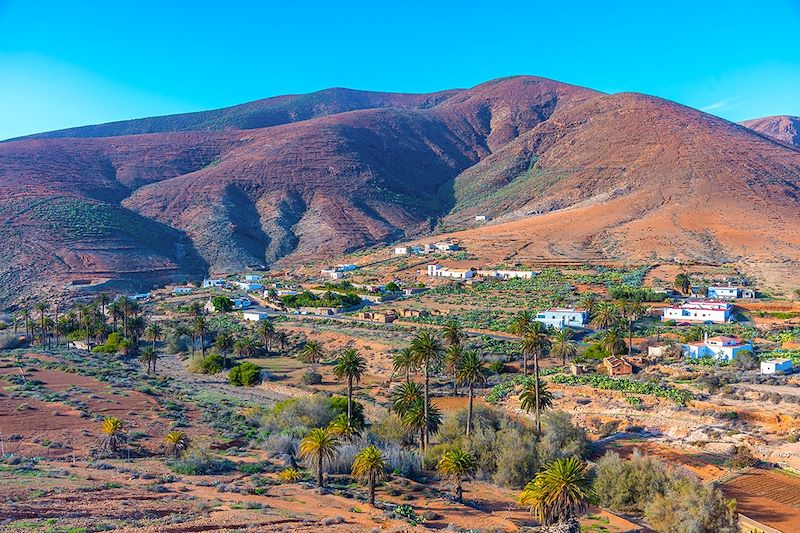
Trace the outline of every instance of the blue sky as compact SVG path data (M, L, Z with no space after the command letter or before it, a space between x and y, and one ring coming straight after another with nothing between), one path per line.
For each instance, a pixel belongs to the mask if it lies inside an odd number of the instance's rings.
M800 27L800 0L656 2L469 2L257 2L91 2L62 2L0 0L0 139L57 128L219 107L284 93L308 92L334 86L374 90L421 92L474 85L493 78L517 74L539 75L608 92L639 91L674 100L735 121L775 114L800 114L800 54L797 34Z

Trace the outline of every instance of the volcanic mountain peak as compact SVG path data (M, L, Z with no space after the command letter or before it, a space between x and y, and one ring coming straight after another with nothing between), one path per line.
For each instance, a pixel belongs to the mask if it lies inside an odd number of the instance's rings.
M800 225L795 215L800 204L800 151L748 129L679 104L636 93L607 94L542 78L518 76L487 82L471 89L412 95L333 89L310 94L276 97L220 110L85 127L0 144L0 224L16 237L0 241L0 286L9 288L0 298L11 298L19 286L74 279L112 279L145 286L165 279L326 257L367 246L425 234L437 227L466 227L481 213L502 220L532 220L532 224L513 224L491 238L520 244L529 255L588 254L636 260L680 257L708 261L736 260L747 255L792 261L800 257ZM741 230L741 216L747 216L747 231Z
M800 147L800 117L784 115L779 115L744 121L741 124L753 130L792 145Z

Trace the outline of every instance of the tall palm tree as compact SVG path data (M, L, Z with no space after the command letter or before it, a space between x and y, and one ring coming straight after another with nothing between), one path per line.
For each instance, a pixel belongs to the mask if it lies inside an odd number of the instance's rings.
M258 333L262 338L265 351L270 353L271 349L272 339L274 338L275 332L274 323L270 320L264 320L259 322L257 328Z
M453 394L457 396L458 392L457 383L458 385L457 370L461 359L464 355L464 350L461 344L453 344L447 347L444 357L444 370L452 376L453 386Z
M55 344L57 350L59 348L60 340L61 324L59 320L59 312L60 302L56 302L54 306L54 314L53 327L52 329L55 335Z
M26 342L31 343L30 320L30 310L25 306L21 311L22 316L25 324L25 328Z
M346 414L339 414L328 424L328 431L342 441L347 442L351 442L360 435L360 429L349 424Z
M427 441L426 437L433 433L437 432L441 424L441 414L434 404L425 405L424 398L420 398L407 406L402 415L401 420L403 424L408 430L419 434L420 454L420 460L422 460Z
M153 374L156 369L156 364L158 356L155 350L152 346L145 346L140 353L139 360L142 364L147 363L147 373L150 374L152 369Z
M509 327L509 332L518 335L523 335L525 331L527 331L529 327L534 320L533 314L529 311L525 310L517 313L513 319Z
M108 306L108 312L112 320L113 328L116 333L118 330L118 322L123 316L123 312L121 304L119 300L116 300L111 302Z
M540 521L545 525L549 525L581 513L586 507L591 490L587 472L587 465L575 457L569 457L556 460L547 465L528 483L519 496L519 503L530 507L531 513L535 513Z
M590 318L593 314L599 298L596 293L587 293L580 299L579 305L582 309L586 310Z
M569 327L564 327L553 335L551 339L551 355L562 358L562 365L566 365L567 359L575 357L578 351L578 344L572 339L573 335L572 331Z
M540 402L539 393L539 387L540 383L539 374L539 357L544 355L551 346L547 329L544 325L539 322L535 322L530 325L525 333L521 342L521 346L523 353L531 353L534 358L534 383L537 406ZM541 432L541 428L537 410L537 431Z
M407 347L402 349L393 356L393 375L402 372L405 374L405 380L406 382L410 381L410 372L415 369L417 365L417 359L415 354L411 348Z
M108 452L112 454L116 454L121 443L124 442L124 423L116 417L111 416L105 418L101 424L101 429L102 435L100 443L100 448L101 452Z
M215 348L219 351L223 359L223 368L228 368L228 356L233 348L234 346L234 339L228 332L222 331L216 337L214 343Z
M325 351L320 342L314 341L307 341L298 355L301 360L308 363L315 364L319 363L325 356Z
M377 482L383 478L387 467L387 463L382 451L375 446L371 445L363 449L355 456L350 474L357 478L367 482L369 489L369 502L371 506L375 507L375 494Z
M416 338L412 341L411 347L416 356L418 364L423 367L424 377L424 419L430 420L430 406L429 385L430 373L431 367L436 365L440 362L443 352L443 348L441 342L429 331L425 331L418 334ZM427 444L427 440L429 433L426 425L424 429L425 444Z
M339 442L337 438L324 429L318 428L314 428L301 440L298 450L299 457L303 458L316 463L317 477L317 484L319 488L323 487L323 470L324 464L333 460L338 452Z
M131 339L136 343L145 331L147 325L144 316L131 316L128 321L129 334ZM99 320L96 314L96 320L100 325L105 326L103 322Z
M521 404L521 409L529 413L534 411L536 425L538 433L541 433L540 416L542 411L551 407L553 403L553 399L552 395L543 382L536 384L531 380L525 383L519 397Z
M347 378L348 388L348 396L347 415L348 425L352 425L352 404L353 386L354 382L358 383L366 370L366 361L357 350L350 348L344 350L337 360L333 369L334 375L341 379Z
M646 312L646 308L643 304L640 298L624 301L621 306L622 315L627 324L628 334L628 355L632 355L632 342L633 326L634 322L643 316Z
M608 329L619 321L620 317L618 308L613 303L607 302L601 302L596 307L595 313L590 324L600 329Z
M465 339L466 335L458 321L454 320L450 320L445 326L443 332L443 337L445 342L448 346L452 346L460 344Z
M479 382L486 381L484 364L481 358L477 353L470 351L460 359L456 372L456 376L459 381L468 385L468 411L466 427L466 435L469 436L471 431L473 412L474 385Z
M691 286L691 280L689 276L685 273L679 273L676 277L674 281L674 285L681 293L686 294L690 292Z
M619 327L609 327L603 334L600 340L600 343L610 355L617 355L623 353L626 347L625 342L625 336Z
M193 323L193 331L196 336L200 338L201 348L201 355L205 358L205 336L207 332L207 326L206 322L205 317L201 315L202 316L196 316Z
M193 356L194 354L194 338L192 329L183 323L178 323L172 327L172 335L177 338L192 339L191 350Z
M234 350L239 357L247 357L251 356L255 353L256 349L256 344L251 337L244 337L234 342Z
M281 352L285 351L288 340L288 334L284 330L280 330L276 332L275 337L278 343Z
M159 323L155 322L151 322L146 328L145 333L146 338L152 342L152 347L155 351L157 341L158 342L162 338L163 334L163 328Z
M45 319L46 313L50 306L44 301L40 301L35 304L35 310L40 313L40 325L41 337L40 341L43 348L46 340L47 332L45 324Z
M470 479L475 473L477 469L477 461L471 454L461 449L456 449L445 452L442 456L437 466L439 474L452 480L455 486L455 500L460 503L463 501L463 490L462 485L464 480Z
M108 294L104 292L100 292L95 299L95 303L100 306L102 316L105 321L106 315L106 308L110 302L110 298Z
M406 381L394 389L391 396L392 408L396 413L402 417L405 413L413 404L423 401L424 393L423 389L418 383L411 381Z

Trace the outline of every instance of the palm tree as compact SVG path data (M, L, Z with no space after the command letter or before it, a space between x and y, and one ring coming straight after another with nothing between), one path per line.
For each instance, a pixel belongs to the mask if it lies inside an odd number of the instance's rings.
M348 402L347 415L348 425L352 425L352 404L353 386L354 380L357 384L366 370L366 360L361 356L357 350L349 348L344 350L336 362L333 371L334 375L341 379L346 378L348 385Z
M317 484L319 488L323 487L323 469L324 463L332 461L338 452L339 441L336 437L326 430L319 428L314 428L301 441L299 447L299 457L304 458L316 463L317 477Z
M620 317L618 309L614 304L607 302L602 302L597 305L594 316L591 322L592 325L600 329L607 329L618 322Z
M396 374L400 372L404 372L406 382L410 381L410 372L415 369L417 365L417 361L416 356L412 349L407 347L402 349L393 356L393 374Z
M351 471L351 475L368 483L369 491L369 501L371 506L375 507L375 493L377 482L384 477L387 466L387 462L383 455L382 451L375 446L371 445L363 449L355 456Z
M640 299L633 299L623 303L621 307L623 318L626 320L628 328L628 355L632 355L632 343L633 323L640 318L646 312L646 308L642 303Z
M223 368L228 368L228 360L227 358L234 346L234 339L228 332L222 331L216 337L214 343L215 348L219 351L223 358Z
M611 327L604 332L600 340L600 343L610 355L617 355L624 352L625 348L625 334L617 327Z
M57 350L60 343L60 339L59 337L61 329L61 324L59 320L59 311L60 303L56 302L54 309L54 314L53 327L52 329L55 335L55 344Z
M686 294L690 291L691 287L691 280L689 276L685 273L680 273L675 277L674 284L675 288L679 290L681 293Z
M114 331L117 332L118 328L117 326L118 322L122 317L123 313L121 305L119 301L115 300L110 303L107 308L110 316L112 320L113 326Z
M566 365L567 359L571 358L576 356L578 351L578 345L572 338L573 334L571 329L564 327L553 335L551 342L551 355L562 358L562 365Z
M539 521L546 525L552 524L578 514L586 508L591 489L587 474L587 465L575 457L568 457L555 460L547 465L528 483L519 496L519 503L530 507L532 513L536 513Z
M394 389L391 396L392 408L398 415L403 416L410 407L417 402L423 401L424 392L422 388L418 383L411 381L407 381Z
M328 431L341 440L345 442L352 442L356 437L360 435L360 429L349 424L346 414L339 414L328 424Z
M446 451L442 456L437 466L439 474L452 480L455 486L455 500L460 503L463 501L463 490L462 485L463 481L471 478L477 469L477 462L473 456L467 452L461 449Z
M534 319L533 315L528 311L521 311L516 314L509 327L509 332L518 335L523 335L525 331L527 331Z
M47 332L45 322L45 314L49 308L49 306L46 302L40 301L35 304L35 310L40 313L40 321L41 337L40 341L43 348L46 340Z
M441 342L429 331L423 331L412 341L411 348L416 356L417 361L423 369L424 375L424 418L429 421L430 418L429 378L431 366L434 366L440 362L443 352L443 348ZM425 444L427 444L428 433L427 424L424 429Z
M21 314L24 320L25 326L25 330L26 342L31 343L30 322L30 310L26 307L21 310Z
M521 342L521 347L524 354L529 353L533 354L534 360L534 384L537 406L540 402L539 393L539 386L540 382L539 375L539 357L543 355L549 349L551 345L548 332L545 326L539 322L533 322L525 333ZM541 429L538 410L537 409L536 418L537 431L540 433ZM526 376L527 374L527 366L526 368Z
M172 335L177 338L191 338L192 342L191 347L192 355L194 355L194 338L192 330L186 324L182 323L178 323L172 327Z
M586 310L590 317L593 315L595 307L597 303L599 298L596 293L587 293L580 299L579 305L582 309Z
M445 326L443 332L443 336L445 343L449 346L459 345L463 341L466 336L460 324L455 320L450 320Z
M190 304L189 309L190 313L194 316L197 317L202 315L204 311L203 305L197 301L195 301Z
M130 338L135 342L138 342L140 336L145 332L146 326L146 322L144 316L134 316L128 319L128 326L130 334Z
M104 321L106 318L106 308L110 302L110 298L108 294L104 292L100 292L95 299L95 303L100 306L103 319Z
M453 377L453 394L457 396L458 394L457 383L458 385L457 372L458 366L462 357L464 356L464 350L460 344L452 344L447 349L444 356L444 368Z
M101 438L100 447L101 452L108 452L112 454L117 453L119 446L124 440L124 424L120 419L110 416L105 418L101 424L101 431L103 434Z
M162 338L163 333L163 329L160 324L156 322L152 322L146 327L145 334L146 338L152 342L152 347L154 351L156 347L156 343Z
M244 337L234 342L234 350L239 357L246 357L251 356L255 353L256 347L256 343L252 338L248 337Z
M271 342L274 337L275 333L274 325L271 320L264 320L259 322L257 328L258 334L260 334L263 340L264 349L265 349L267 353L271 351Z
M408 430L419 434L420 452L420 460L422 461L426 443L426 437L432 433L437 432L441 422L441 414L434 404L426 405L423 397L406 406L401 418L402 423Z
M541 433L540 416L541 412L546 409L551 407L553 403L553 399L552 395L543 382L537 384L532 380L525 383L519 397L521 404L521 409L529 413L534 410L537 431Z
M284 330L280 330L276 332L275 337L278 343L281 352L285 351L288 340L288 335Z
M201 316L197 316L194 320L193 325L193 330L194 334L200 338L201 346L201 355L205 358L205 335L207 332L207 327L205 317Z
M150 374L152 369L153 374L156 369L156 364L158 356L155 350L152 346L145 346L140 353L139 360L142 364L147 363L147 373Z
M307 341L298 355L299 358L306 363L315 364L319 363L325 356L325 350L319 342L315 341Z
M474 387L475 383L485 381L484 364L480 356L476 352L469 352L460 359L456 372L456 376L458 380L468 385L468 410L466 430L466 435L469 436L471 432L473 413L473 405Z
M184 453L189 447L191 442L188 436L180 430L172 430L164 436L165 450L166 455L176 457L178 457Z

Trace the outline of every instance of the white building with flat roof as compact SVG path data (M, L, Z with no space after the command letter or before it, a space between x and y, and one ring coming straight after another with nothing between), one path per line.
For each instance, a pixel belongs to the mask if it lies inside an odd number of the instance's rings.
M707 332L703 341L684 344L682 347L684 355L690 358L703 358L710 357L724 362L728 362L734 359L743 350L753 351L753 344L749 341L742 341L738 336L722 336L708 337Z
M766 375L775 374L778 372L785 372L790 370L794 367L791 359L783 358L778 358L762 361L760 364L760 373Z
M477 275L482 277L493 278L502 280L506 280L515 278L528 279L535 277L536 273L532 271L502 270L478 270Z
M444 267L438 264L432 264L427 266L427 275L433 277L439 277L459 279L469 279L473 277L476 272L472 269L451 269L447 267Z
M255 274L251 274L249 275L245 275L244 277L245 281L254 282L259 281L263 278L261 277L263 276Z
M551 308L537 313L535 320L548 326L551 326L557 329L562 329L565 327L584 327L588 321L588 314L585 310L581 310L572 308Z
M178 286L173 289L173 294L176 295L184 295L192 293L193 289L193 287L183 286Z
M225 283L226 282L222 279L204 279L202 284L203 288L222 287Z
M256 310L247 310L242 312L243 319L251 321L261 321L269 319L269 315L266 311Z
M727 302L704 300L686 302L681 305L668 307L663 310L662 322L672 320L678 322L713 323L720 324L730 322L732 316L733 306L731 303Z
M246 281L237 281L232 283L235 286L241 290L248 292L255 291L263 289L263 285L259 283Z

